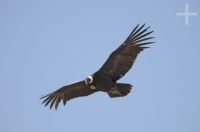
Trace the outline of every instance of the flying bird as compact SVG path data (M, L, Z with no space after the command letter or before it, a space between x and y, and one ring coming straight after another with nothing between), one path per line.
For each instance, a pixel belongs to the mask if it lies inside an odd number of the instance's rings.
M116 50L112 52L106 61L99 70L92 74L88 76L83 80L69 85L64 86L57 90L51 93L41 97L41 99L44 99L42 103L46 106L50 104L50 110L54 105L56 110L57 109L60 102L62 101L64 105L71 99L79 97L87 96L91 94L99 91L106 92L111 98L116 97L121 97L125 96L130 93L131 89L132 89L132 85L127 83L118 83L117 81L125 75L131 68L136 58L140 52L149 47L147 47L148 44L155 43L151 41L146 41L155 37L153 37L148 36L154 31L148 31L150 27L150 26L145 28L145 23L141 26L137 25L132 31L128 37Z

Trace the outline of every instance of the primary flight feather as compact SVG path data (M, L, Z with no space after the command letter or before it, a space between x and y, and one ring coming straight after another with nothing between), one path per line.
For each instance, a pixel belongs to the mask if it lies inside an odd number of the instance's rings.
M46 106L49 105L51 109L54 105L56 110L61 100L65 106L67 101L74 98L83 96L87 96L95 92L96 92L100 91L105 92L111 97L119 97L126 96L131 90L132 86L131 84L123 83L118 83L117 80L118 80L122 77L129 71L133 64L137 56L140 52L146 48L148 48L149 47L145 46L154 42L148 41L149 40L155 37L149 37L149 35L154 31L149 31L147 30L151 27L144 28L145 24L141 26L137 25L133 30L125 41L113 52L111 54L101 68L93 74L85 78L85 80L61 87L61 88L53 92L42 97L43 101L42 103Z

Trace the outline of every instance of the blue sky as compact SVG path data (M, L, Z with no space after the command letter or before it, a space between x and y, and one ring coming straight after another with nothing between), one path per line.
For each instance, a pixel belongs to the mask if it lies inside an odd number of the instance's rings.
M149 1L141 0L104 0L98 1L86 0L82 1L74 0L59 0L55 1L49 0L31 0L27 1L23 0L0 0L0 80L1 88L0 131L5 132L11 132L15 131L24 132L49 131L47 132L64 131L72 131L76 132L81 131L94 132L112 131L119 132L124 131L147 132L200 132L200 86L199 82L200 74L200 51L200 42L199 38L200 30L200 2L196 0L184 1L186 0L173 0L163 1L153 0ZM66 84L69 84L83 79L88 75L96 71L104 62L112 51L116 49L125 39L136 25L145 23L149 25L154 32L155 42L151 47L140 54L133 67L120 82L132 83L134 88L130 94L123 98L110 99L106 94L100 92L84 98L80 98L72 100L65 106L60 105L57 111L44 107L39 99L43 95L53 91ZM198 12L198 16L193 16L189 17L189 25L185 26L185 17L175 15L179 12L184 12L185 3L189 3L189 12Z

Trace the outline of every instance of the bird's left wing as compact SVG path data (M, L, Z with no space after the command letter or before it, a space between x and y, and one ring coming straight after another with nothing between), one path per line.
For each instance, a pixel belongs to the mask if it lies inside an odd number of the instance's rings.
M72 84L64 86L54 92L51 93L40 98L40 99L44 99L42 103L46 106L49 104L50 104L50 110L55 104L55 108L56 110L59 104L61 100L62 101L63 101L64 106L68 100L78 97L85 96L89 95L95 92L94 90L90 89L91 88L87 85L86 85L84 81L82 81Z
M129 71L133 64L135 60L138 55L143 49L147 48L149 48L145 46L148 44L154 43L150 41L146 41L155 37L149 37L149 35L154 31L147 31L150 27L143 29L145 25L145 24L140 27L139 26L139 25L136 26L128 37L125 41L126 42L122 43L114 52L113 51L107 60L102 67L101 67L99 71L102 73L104 73L105 76L109 76L113 81L116 81L126 74Z

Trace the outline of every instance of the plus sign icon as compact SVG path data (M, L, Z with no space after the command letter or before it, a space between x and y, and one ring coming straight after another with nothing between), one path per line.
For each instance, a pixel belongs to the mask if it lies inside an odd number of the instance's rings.
M181 13L176 13L177 16L184 16L185 18L185 25L189 25L189 16L197 16L197 13L195 13L189 12L188 2L187 4L186 2L185 7L185 12Z

